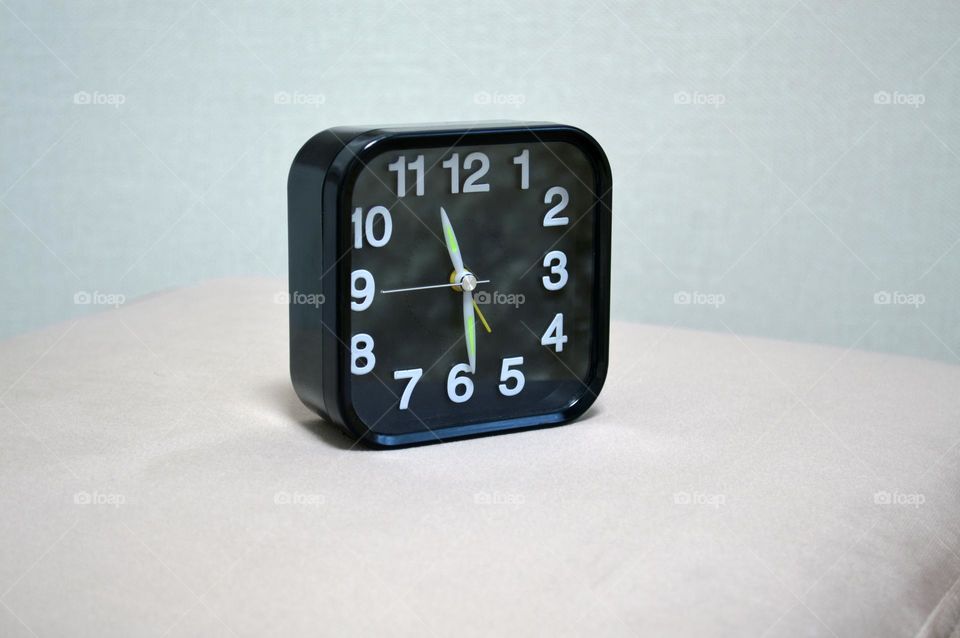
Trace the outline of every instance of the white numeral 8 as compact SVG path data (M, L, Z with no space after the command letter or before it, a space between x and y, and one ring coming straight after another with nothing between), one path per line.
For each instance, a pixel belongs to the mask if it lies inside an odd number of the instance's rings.
M351 373L355 375L363 375L368 373L373 370L377 359L373 353L374 341L370 335L365 333L358 333L352 337L351 344Z

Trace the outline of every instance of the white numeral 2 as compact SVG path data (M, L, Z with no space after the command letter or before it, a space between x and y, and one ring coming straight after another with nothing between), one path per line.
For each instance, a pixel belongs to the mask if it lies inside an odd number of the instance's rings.
M558 204L554 205L544 216L543 223L543 227L568 225L569 221L569 217L558 217L557 215L565 209L569 202L569 196L567 190L560 186L555 186L547 190L544 200L544 204L552 204L553 200L559 196L560 200Z

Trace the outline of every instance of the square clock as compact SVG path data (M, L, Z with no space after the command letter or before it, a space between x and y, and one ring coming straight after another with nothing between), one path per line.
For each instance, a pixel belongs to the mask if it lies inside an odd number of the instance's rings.
M390 127L338 127L321 132L307 141L294 158L288 182L290 360L293 386L306 406L374 447L395 447L562 424L578 417L594 402L603 384L608 361L612 174L606 156L596 141L580 129L552 123L498 122Z

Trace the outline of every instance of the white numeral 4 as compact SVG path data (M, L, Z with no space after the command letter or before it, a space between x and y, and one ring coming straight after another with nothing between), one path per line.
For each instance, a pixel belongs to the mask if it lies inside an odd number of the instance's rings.
M414 388L422 376L423 372L422 368L400 370L394 371L393 378L396 380L407 379L408 381L400 398L399 409L404 410L408 409L411 396Z
M563 344L568 341L568 337L563 334L563 313L557 313L545 332L541 338L541 344L547 346L553 345L556 352L561 352L563 349Z
M503 358L500 376L501 383L498 386L500 393L505 396L515 396L521 392L525 383L525 378L522 372L516 369L510 369L514 366L521 366L524 362L523 356L517 357ZM514 385L510 387L507 382L511 380L515 381Z

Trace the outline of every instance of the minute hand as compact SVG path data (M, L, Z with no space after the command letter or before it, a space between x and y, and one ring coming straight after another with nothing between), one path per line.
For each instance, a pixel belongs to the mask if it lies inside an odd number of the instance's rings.
M476 285L476 278L465 269L456 236L445 210L441 206L441 218L445 242L454 270L454 281L461 286L463 297L462 302L464 330L469 365L472 374L476 372L476 341L475 320L472 291Z

